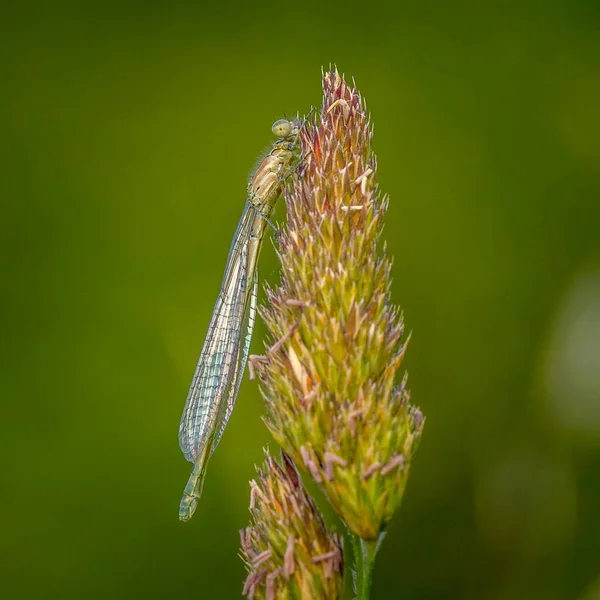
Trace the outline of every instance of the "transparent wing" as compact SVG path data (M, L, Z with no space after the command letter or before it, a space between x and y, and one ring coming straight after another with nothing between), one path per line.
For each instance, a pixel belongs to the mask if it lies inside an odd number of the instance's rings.
M179 439L180 447L187 460L194 462L200 448L208 439L212 431L221 425L217 422L227 411L221 404L228 403L232 380L236 379L236 371L239 367L239 354L240 344L245 343L241 333L249 302L247 291L250 284L248 280L248 248L249 228L254 216L252 207L247 205L238 226L230 251L221 289L214 308L206 339L189 390L179 428Z
M258 286L258 269L254 268L253 281L251 293L247 307L241 331L241 342L238 351L237 365L233 372L233 376L228 394L226 412L223 419L218 433L214 442L212 452L215 449L221 438L233 410L239 390L247 361L256 317Z
M219 442L232 412L247 360L256 313L258 284L258 274L256 268L253 272L253 282L240 333L240 341L235 366L230 372L231 376L227 376L227 381L221 392L221 398L227 398L227 403L219 402L215 419L211 426L205 429L196 449L196 457L193 468L185 488L180 504L179 514L180 520L186 521L190 519L194 513L201 495L208 461Z

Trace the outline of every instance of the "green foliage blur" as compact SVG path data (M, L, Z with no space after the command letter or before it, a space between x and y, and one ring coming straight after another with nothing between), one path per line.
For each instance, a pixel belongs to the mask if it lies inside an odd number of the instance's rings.
M392 197L384 234L394 261L394 296L413 335L406 361L413 400L428 418L402 507L384 543L375 568L373 599L593 600L600 597L600 10L592 0L322 3L80 2L53 2L5 1L0 8L1 322L0 595L4 598L223 598L239 598L245 573L238 555L238 530L248 523L249 480L268 440L257 385L245 378L231 422L211 462L200 508L189 525L178 522L178 505L190 468L177 447L178 422L220 282L228 247L244 202L247 177L260 152L271 142L271 122L321 103L320 69L332 62L357 82L374 120L381 189ZM277 283L277 265L271 243L266 243L260 267L262 280ZM262 352L264 328L258 324L252 351Z

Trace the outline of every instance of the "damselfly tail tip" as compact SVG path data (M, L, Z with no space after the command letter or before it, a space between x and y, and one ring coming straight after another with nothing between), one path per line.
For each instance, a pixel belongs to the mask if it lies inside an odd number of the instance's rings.
M198 503L198 498L191 496L186 493L185 492L180 502L179 513L179 519L184 522L189 521L192 517L197 507Z
M197 458L183 493L180 504L179 511L179 519L185 522L191 519L197 507L200 498L202 494L203 485L206 471L207 459L209 452L210 444L204 447Z

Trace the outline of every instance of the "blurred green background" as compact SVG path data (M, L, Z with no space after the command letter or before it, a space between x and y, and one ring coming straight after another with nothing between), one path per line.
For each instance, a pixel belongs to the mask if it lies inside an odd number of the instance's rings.
M413 399L429 419L401 511L392 525L376 565L373 599L596 599L600 591L600 7L591 0L476 2L319 3L67 2L4 2L0 8L1 296L1 370L0 595L7 598L239 598L245 574L238 553L238 530L247 524L248 482L268 440L258 389L246 376L231 423L211 462L202 502L191 524L177 521L178 502L190 468L177 447L178 421L219 286L230 240L243 206L248 172L269 142L272 121L321 103L320 68L334 62L357 83L373 116L381 189L392 196L384 236L395 259L393 293L413 334L407 360ZM261 278L277 283L277 267L270 242L261 261ZM252 349L261 351L264 328L259 324Z

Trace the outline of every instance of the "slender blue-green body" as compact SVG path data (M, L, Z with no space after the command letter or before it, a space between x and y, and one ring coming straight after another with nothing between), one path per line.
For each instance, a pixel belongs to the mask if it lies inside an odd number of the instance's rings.
M214 307L208 331L189 391L179 427L179 442L186 459L195 463L181 499L179 514L181 520L186 521L192 517L201 494L208 461L223 433L233 409L247 360L256 314L258 277L257 262L266 227L277 200L281 194L284 181L295 163L299 122L282 120L273 124L273 131L279 138L257 168L249 183L246 203L230 248L220 292Z

